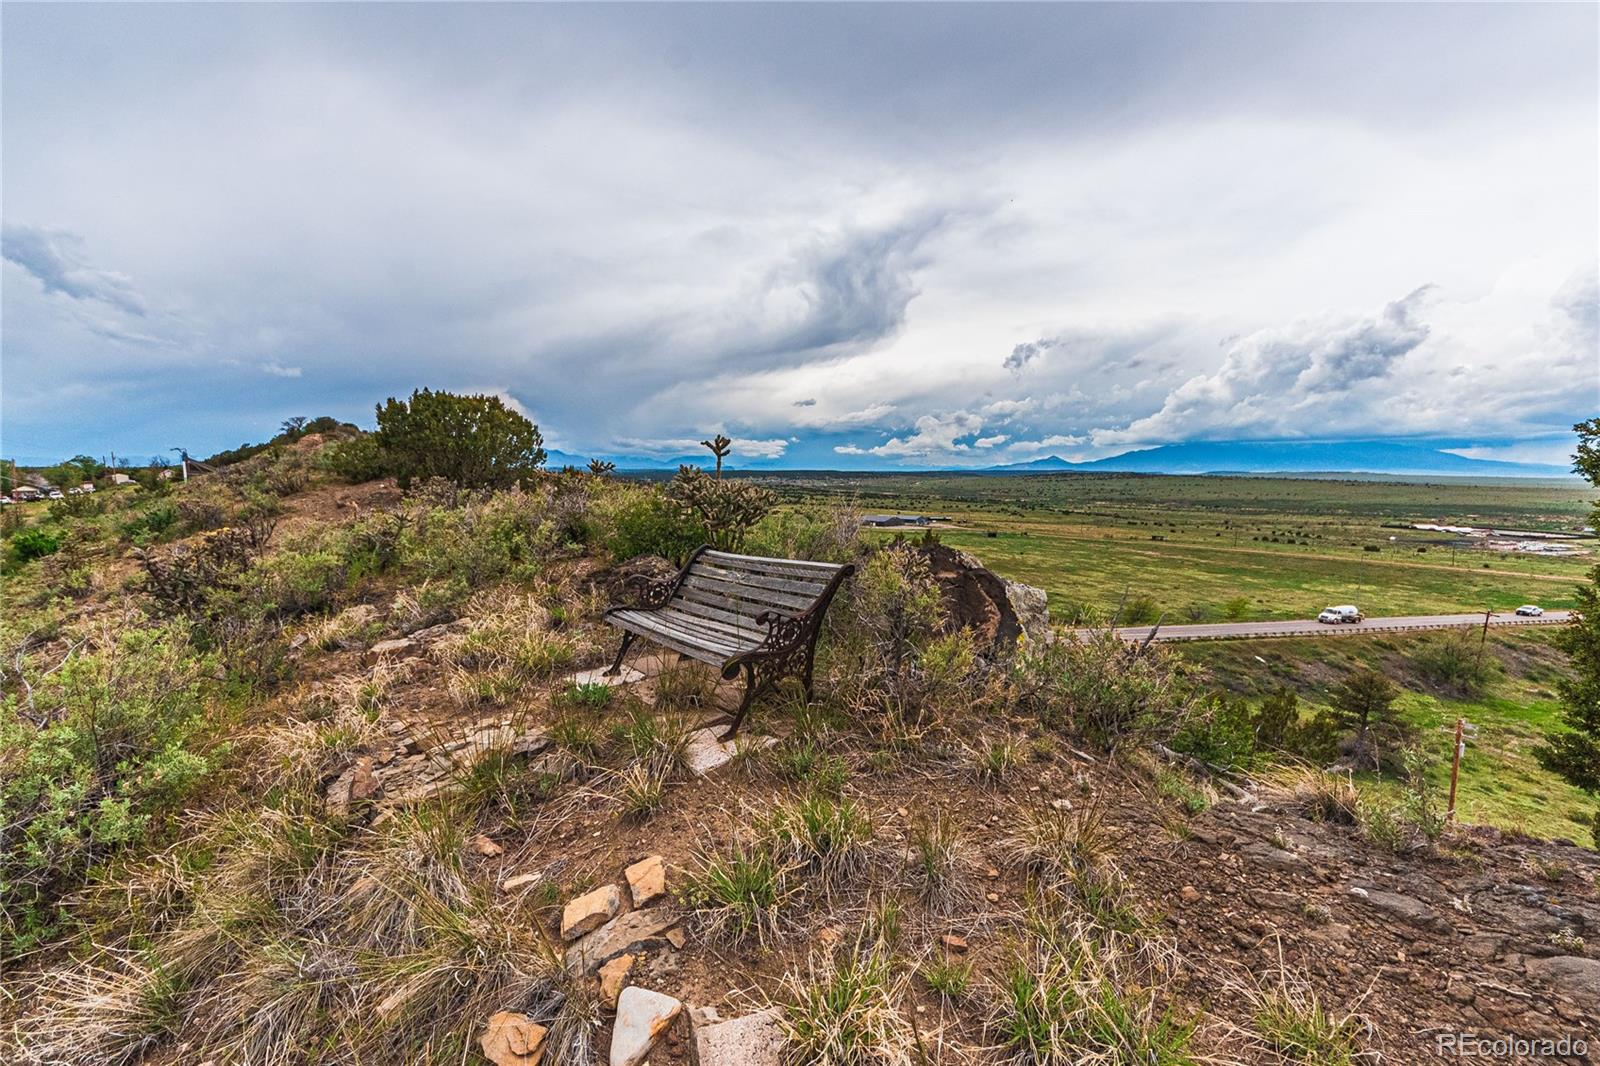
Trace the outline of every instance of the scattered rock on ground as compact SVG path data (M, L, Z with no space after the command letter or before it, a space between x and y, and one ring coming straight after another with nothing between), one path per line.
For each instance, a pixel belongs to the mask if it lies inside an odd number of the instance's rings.
M649 1053L659 1035L669 1026L682 1010L683 1004L673 997L636 986L624 988L619 998L609 1057L610 1066L638 1066Z
M491 1016L479 1041L484 1057L497 1066L539 1066L543 1055L543 1046L547 1030L526 1015L517 1012L501 1011Z
M513 876L505 880L500 886L502 891L509 893L530 886L539 882L543 879L541 874L535 873L527 873Z
M569 970L577 973L594 974L602 964L623 953L638 953L667 943L665 935L682 917L671 906L659 905L647 909L627 912L579 940L568 948L565 961Z
M758 745L762 747L769 747L776 743L776 738L768 736L741 736L732 741L724 742L719 739L722 728L703 728L689 734L684 755L685 765L697 776L704 777L732 760L741 745Z
M638 908L648 905L666 894L664 857L654 854L626 868L625 875L629 887L633 907Z
M619 997L628 980L637 958L634 954L622 954L601 966L598 973L599 983L599 997L603 1005L608 1009L616 1010Z
M563 940L571 941L602 926L620 913L623 907L622 891L614 884L607 884L568 902L563 911L560 933Z
M694 1061L700 1066L780 1066L786 1042L778 1023L779 1013L776 1009L766 1009L739 1018L722 1020L714 1008L698 1008L692 1012Z
M1529 974L1545 981L1560 993L1569 997L1587 1009L1600 1011L1600 959L1571 955L1558 955L1529 960L1526 967Z
M401 658L414 653L420 649L419 641L408 637L403 637L381 641L373 645L368 651L368 657L373 660Z
M579 686L599 684L611 687L633 684L643 680L645 675L640 671L630 666L622 665L616 674L608 674L609 667L598 667L576 673L570 679L573 684Z

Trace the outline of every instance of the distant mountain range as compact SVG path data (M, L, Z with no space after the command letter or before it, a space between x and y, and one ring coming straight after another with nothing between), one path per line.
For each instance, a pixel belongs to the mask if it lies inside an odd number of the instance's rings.
M1181 474L1349 474L1403 476L1512 477L1572 477L1569 468L1552 464L1522 463L1464 457L1429 444L1372 440L1336 442L1196 442L1166 445L1078 463L1053 455L1027 462L978 468L952 465L904 466L886 464L876 469L886 472L949 471L998 474L1019 474L1055 472ZM711 468L709 455L683 455L664 459L635 455L603 455L622 471L673 471L683 464ZM751 472L774 472L786 469L829 469L783 459L760 458L741 460L736 455L724 469ZM555 470L567 465L585 468L589 458L558 450L548 450L547 467Z
M1468 458L1432 447L1388 441L1353 441L1349 442L1195 442L1160 446L1091 461L1073 462L1052 455L1035 461L985 468L992 473L1027 473L1061 471L1179 474L1264 473L1356 473L1406 475L1549 477L1571 476L1567 468L1551 464L1522 463Z

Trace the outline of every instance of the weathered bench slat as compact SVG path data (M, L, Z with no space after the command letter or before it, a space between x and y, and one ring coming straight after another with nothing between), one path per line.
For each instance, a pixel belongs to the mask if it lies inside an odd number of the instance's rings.
M672 650L712 665L720 665L728 656L718 649L709 648L695 641L664 632L649 625L639 618L623 615L612 615L611 620L623 628L643 636Z
M721 633L740 645L759 644L769 632L768 627L755 624L751 618L739 618L735 621L720 620L681 610L684 604L680 602L659 610L659 614L690 626L708 630L714 633Z
M769 557L738 555L708 549L701 554L700 559L706 562L731 565L737 569L757 571L769 570L775 572L782 570L803 573L822 573L833 576L846 569L853 571L853 567L840 564L803 560L781 559Z
M634 620L638 625L705 646L709 649L722 653L724 658L746 651L760 644L766 633L748 631L742 636L720 630L712 630L692 619L672 615L665 611L656 611Z
M745 695L724 739L734 736L758 692L774 687L785 676L798 676L810 699L814 656L824 614L839 586L854 570L853 566L737 555L704 547L696 551L673 583L646 582L643 606L608 610L605 618L625 632L610 674L618 672L633 637L641 636L668 649L718 667L726 681L745 673Z
M708 576L692 571L685 579L683 587L729 596L736 600L764 607L785 608L802 611L816 601L816 595L799 595Z
M681 612L719 621L731 625L755 628L754 616L760 611L740 613L696 601L680 594L671 603L672 608Z
M685 640L697 647L712 651L726 659L755 647L761 640L734 640L730 635L718 634L664 616L652 610L650 614L634 619L635 626L678 640Z
M828 582L824 579L785 578L751 573L741 573L724 568L697 563L690 573L690 577L704 577L734 582L740 585L804 595L810 601L814 601Z

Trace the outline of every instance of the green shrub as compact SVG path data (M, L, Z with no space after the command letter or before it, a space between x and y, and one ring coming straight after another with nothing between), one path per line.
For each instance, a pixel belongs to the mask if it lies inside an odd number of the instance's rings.
M137 545L147 544L171 532L175 532L180 520L180 510L169 501L163 500L141 511L122 523L120 530L122 536Z
M318 462L323 469L352 484L359 484L385 476L388 472L384 452L376 435L364 433L333 444L319 453Z
M66 538L65 530L33 526L16 531L8 540L10 558L17 563L23 563L52 554L60 549Z
M1174 749L1191 755L1211 765L1226 768L1247 767L1255 753L1255 731L1251 709L1245 700L1217 692L1187 718L1170 743Z
M1293 743L1299 728L1298 696L1293 688L1284 687L1262 698L1256 709L1255 718L1256 743L1258 747L1270 750L1293 750Z
M528 482L544 463L546 456L537 426L495 396L462 396L425 389L414 391L409 402L392 398L377 409L377 442L387 466L395 473L402 488L425 478L440 477L462 486L504 488Z
M709 540L709 534L701 520L685 515L680 506L653 487L641 487L616 494L607 517L611 529L605 537L605 546L613 558L620 561L647 554L661 556L681 565L692 551Z
M1143 626L1155 624L1162 616L1161 606L1149 595L1137 595L1125 599L1115 619L1115 624L1122 626Z
M751 554L782 558L794 558L826 562L851 563L862 553L859 535L860 517L853 508L834 506L812 506L801 508L790 508L769 513L753 525L746 535L743 550Z
M1123 641L1108 631L1100 630L1076 640L1062 640L1044 647L1029 647L1017 670L1017 707L1049 726L1066 729L1108 750L1127 740L1169 735L1175 724L1185 721L1194 695L1192 687L1179 676L1169 651L1158 644L1131 658Z
M75 887L94 864L162 828L161 815L179 809L213 767L204 691L213 665L191 651L183 625L150 626L125 627L114 644L71 655L58 671L34 680L31 708L12 694L0 707L0 818L6 829L0 855L0 928L6 952L25 948L54 923L56 898Z
M1480 641L1460 632L1434 637L1422 643L1412 652L1411 663L1418 673L1430 682L1453 690L1461 695L1478 695L1503 673L1500 662L1494 655L1486 653Z

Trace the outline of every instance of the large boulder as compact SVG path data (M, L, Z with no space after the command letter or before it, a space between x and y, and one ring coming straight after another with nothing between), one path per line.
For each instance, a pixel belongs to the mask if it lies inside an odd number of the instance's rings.
M982 647L1001 652L1012 650L1023 634L1029 642L1043 643L1051 639L1045 590L1003 579L986 568L973 556L950 546L935 543L918 545L915 549L928 560L932 575L939 585L949 625L952 629L971 628Z

